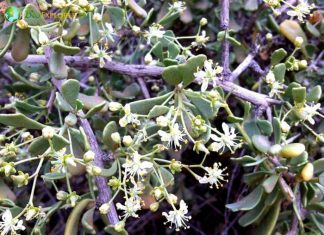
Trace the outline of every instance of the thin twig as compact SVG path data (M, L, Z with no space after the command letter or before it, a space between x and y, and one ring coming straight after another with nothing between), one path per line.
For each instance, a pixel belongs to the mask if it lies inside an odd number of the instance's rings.
M146 99L150 98L150 94L147 88L144 80L142 79L144 78L138 77L137 80L140 86L142 92L145 98Z
M225 34L229 33L227 31L229 27L229 0L221 0L221 4L220 23L220 27L225 33ZM229 73L230 75L229 62L229 43L225 35L223 42L222 43L222 52L221 57L222 61L223 73L226 77Z
M249 67L255 56L255 53L250 53L241 63L231 74L228 79L228 80L233 82L234 81Z

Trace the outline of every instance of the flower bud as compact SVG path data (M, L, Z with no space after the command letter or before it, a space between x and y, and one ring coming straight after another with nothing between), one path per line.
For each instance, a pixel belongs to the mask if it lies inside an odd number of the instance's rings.
M21 187L27 185L28 183L29 174L28 173L24 174L21 170L20 172L19 170L18 175L11 175L11 178L18 187Z
M277 144L275 145L274 145L270 147L268 153L269 151L269 154L274 156L279 154L280 150L282 149L281 145Z
M35 218L39 215L40 211L40 208L35 207L32 207L28 208L25 214L26 221L29 221Z
M48 3L44 1L45 2L40 2L39 5L39 9L42 11L47 11L48 9Z
M169 167L172 173L179 172L181 172L182 168L182 164L181 162L174 159L172 159L170 164Z
M92 17L95 22L101 22L102 20L102 18L101 14L97 13L94 13L93 16L94 17Z
M52 5L57 8L61 8L60 9L65 7L66 5L66 4L65 0L53 0Z
M43 45L48 44L49 40L48 36L47 35L47 34L42 31L40 31L38 36L38 40L41 45Z
M145 55L144 60L145 64L150 64L153 60L153 58L151 54L149 53Z
M302 170L300 174L301 177L303 181L308 181L312 179L314 174L314 167L312 163L307 163Z
M34 72L29 75L29 80L34 81L32 82L37 82L38 81L40 76L37 72Z
M89 164L91 165L87 165L86 168L87 171L90 175L95 176L99 176L101 174L102 170L100 167L93 165Z
M132 145L133 141L132 137L129 135L127 135L123 137L123 144L128 147Z
M156 122L158 126L163 127L167 127L169 123L169 119L167 117L163 116L160 116L156 118Z
M111 137L114 142L119 144L120 142L121 144L121 138L119 133L117 132L115 132L111 134Z
M296 48L300 48L302 45L304 41L303 38L298 36L298 37L295 38L294 43L294 44Z
M282 132L286 133L289 132L290 128L290 126L287 122L283 121L281 123L281 128Z
M164 197L164 193L161 188L157 187L154 188L152 193L156 200L159 200Z
M89 76L88 79L89 82L92 83L95 81L95 77L93 76Z
M293 158L298 156L304 152L305 150L305 145L300 143L291 143L293 144L288 144L286 145L280 150L279 155L284 158Z
M121 104L117 102L110 102L108 105L110 111L114 112L118 111L123 107L122 104Z
M108 185L114 190L115 190L121 186L121 181L117 178L114 176L108 181Z
M157 202L150 204L150 208L149 206L151 212L156 212L159 208L159 202Z
M53 138L53 137L55 133L55 132L54 128L53 128L49 126L48 126L42 129L42 136L47 139L49 139Z
M109 203L106 203L102 204L99 208L99 212L102 214L107 214L110 208L110 204Z
M266 36L267 43L268 41L269 43L272 42L273 36L271 33L267 33Z
M2 162L1 165L0 172L4 172L6 177L7 177L11 176L9 175L12 174L16 173L16 169L14 167L14 163L12 162L6 163L8 162Z
M90 3L86 0L78 0L78 4L79 6L84 8L88 6L89 4Z
M77 122L77 118L75 114L71 113L69 113L65 118L65 124L66 124L71 127L75 125Z
M42 47L40 47L36 49L36 53L39 55L43 55L44 53L44 48Z
M116 225L115 223L114 229L118 232L122 232L124 230L125 226L125 222L123 221L118 222Z
M135 25L133 26L132 27L132 31L136 34L140 33L141 30L140 27L139 27Z
M86 152L83 156L83 160L87 163L93 161L95 157L95 153L92 151L90 150Z
M29 133L31 132L23 132L21 136L22 139L26 141L27 140L31 139L34 137Z
M66 199L68 195L68 193L64 191L61 190L57 192L56 195L57 200L61 201L66 200Z
M206 18L202 18L200 21L200 26L204 26L208 24L208 20Z
M298 63L300 68L302 69L306 69L308 64L306 60L300 60L302 61L298 61L300 62Z
M27 29L28 27L28 23L23 19L19 20L18 20L16 24L18 28L23 29Z
M0 134L0 142L2 142L6 140L6 136L2 134Z
M167 197L168 202L172 204L176 204L178 200L178 197L177 196L173 194L169 194L168 199Z

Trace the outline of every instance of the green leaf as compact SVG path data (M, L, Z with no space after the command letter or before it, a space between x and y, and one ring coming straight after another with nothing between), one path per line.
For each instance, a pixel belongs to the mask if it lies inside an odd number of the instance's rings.
M60 53L62 53L66 55L74 55L79 53L80 52L80 48L78 47L68 46L64 44L57 41L56 41L52 43L51 46L55 52Z
M112 141L111 134L118 131L118 127L115 121L110 121L105 127L103 131L103 142L108 148L112 150L116 148L117 147L113 140Z
M103 102L99 104L100 105L95 106L88 111L85 116L86 119L88 119L94 115L98 112L99 112L105 107L106 103L106 101Z
M284 63L280 63L280 64L275 65L272 71L273 71L273 72L275 76L276 81L283 83L285 78L286 69L286 65Z
M88 233L92 234L96 234L96 231L94 227L93 219L95 208L94 206L93 208L91 208L83 214L81 221L82 222L82 226L86 229Z
M316 37L320 37L320 33L318 29L313 25L307 21L306 22L306 30L311 34Z
M74 109L76 106L76 100L78 99L80 88L80 82L74 79L67 79L62 85L61 91L64 98Z
M58 53L54 51L52 51L51 56L49 59L49 68L50 72L55 79L57 79L61 80L67 78L68 72L68 70L64 60L64 54L62 53Z
M264 179L267 175L272 174L272 172L268 171L257 171L259 172L255 172L246 174L243 175L243 182L244 182L249 185L252 185L258 183Z
M322 158L315 160L313 163L314 168L314 172L315 174L320 172L324 172L324 158Z
M28 150L31 155L36 156L42 155L50 146L48 140L41 136L39 137L34 139L32 143L29 146ZM52 143L55 150L58 151L62 149L68 145L69 143L69 141L63 137L59 135L55 134L52 140Z
M66 174L64 173L56 172L52 172L54 173L47 173L41 176L44 179L42 180L48 181L52 181L64 179L66 178Z
M250 193L249 194L239 201L231 204L227 204L226 206L229 210L230 209L235 212L240 210L245 211L250 210L256 207L260 201L262 197L263 193L263 187L259 186L258 186Z
M175 12L171 14L166 14L158 23L163 26L165 26L171 23L175 20L180 16L179 12Z
M170 42L168 46L168 52L169 56L168 57L172 59L175 59L178 55L180 52L180 50L178 45L172 42Z
M41 26L45 24L46 24L46 22L44 18L42 13L36 8L34 4L27 4L24 9L22 13L22 19L23 19L29 24L27 25L34 26Z
M94 203L94 200L92 199L83 199L82 201L78 202L76 206L73 209L66 223L64 234L65 235L77 235L78 233L79 224L81 216L83 212L89 205Z
M126 87L122 92L118 91L115 90L111 92L112 95L117 98L124 99L133 99L138 95L139 95L141 91L140 86L136 83L134 82Z
M273 128L271 122L270 122L266 120L257 120L257 126L258 126L260 130L263 135L270 136L272 134L273 130Z
M260 219L267 211L269 207L265 205L263 201L259 201L261 202L253 209L244 214L239 220L239 224L243 227L245 227L254 223Z
M15 106L18 111L26 115L28 114L32 114L43 110L47 107L42 107L30 104L29 103L17 100L16 102L15 100Z
M33 129L42 129L46 126L34 120L29 118L22 114L0 114L0 123L4 125L20 128Z
M44 90L50 88L47 86L41 86L25 78L16 72L13 68L14 67L8 66L11 74L15 79L22 82L32 88L40 90Z
M118 7L108 6L107 8L107 12L116 29L118 30L124 25L126 20L126 16L125 12L122 8Z
M274 140L275 144L280 144L281 140L281 136L282 132L281 131L281 127L280 120L276 117L274 117L272 121L273 128L274 132Z
M292 94L293 100L296 101L294 102L298 104L300 103L304 103L306 98L306 88L304 87L299 87L297 88L293 88L292 90Z
M323 214L318 213L314 214L316 213L312 213L309 215L311 219L320 231L323 235L324 233L324 218Z
M281 204L281 200L277 200L277 201L271 208L265 217L260 223L259 225L254 232L255 235L271 235L277 223L278 217L280 212Z
M250 121L245 121L243 124L244 129L247 133L250 138L251 138L255 135L261 135L261 133L257 125L256 121L252 120Z
M169 112L170 108L167 107L162 105L157 105L153 107L150 111L148 115L148 117L149 119L157 117L165 114Z
M138 114L147 115L155 105L161 105L164 101L170 97L171 93L168 93L161 96L156 97L148 99L135 101L130 103L129 103L131 108L131 112L134 113Z
M320 99L322 95L322 90L320 85L316 85L318 86L313 87L309 93L307 95L306 100L309 102L318 102Z
M285 50L282 48L275 50L272 55L271 58L271 65L275 65L279 63L285 58L287 54L286 50Z
M228 122L233 123L241 123L245 120L243 118L234 116L228 116L227 119Z
M113 176L116 172L117 171L118 163L117 165L118 161L116 159L112 164L109 169L102 169L102 171L100 175L105 177L109 177Z
M199 111L202 116L208 119L212 118L214 115L215 110L211 107L213 107L211 102L208 100L201 97L199 93L190 91L186 90L188 91L185 91L185 94L195 106Z
M28 57L30 48L30 34L29 29L19 29L16 34L16 36L13 42L11 52L12 57L15 61L20 62L24 60Z
M262 185L266 193L271 193L274 189L278 181L279 177L279 175L275 175L277 174L273 175L272 175L263 182Z
M262 135L255 135L252 137L252 141L253 145L257 148L256 149L263 153L267 153L269 149L271 146L270 142L267 137L266 137Z
M204 55L196 55L198 56L191 57L187 62L183 64L170 66L165 68L162 74L163 79L168 83L173 86L177 85L182 82L183 82L184 87L190 84L194 79L194 73L197 72L197 69L202 67L204 63L204 61L208 58Z
M151 50L154 55L159 58L160 61L163 61L163 50L162 45L160 41L158 41L152 48Z

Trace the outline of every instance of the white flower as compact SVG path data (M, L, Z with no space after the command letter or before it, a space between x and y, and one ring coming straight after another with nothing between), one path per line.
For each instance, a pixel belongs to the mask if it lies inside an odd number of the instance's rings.
M278 81L274 81L271 85L270 83L271 90L269 94L270 97L273 97L282 93L283 93L283 84L279 83Z
M308 4L307 0L300 0L298 5L297 6L292 9L294 10L290 10L286 13L290 16L295 17L295 16L297 17L299 21L303 22L306 15L310 14L310 10L314 8L314 6L313 4L311 5Z
M132 176L136 175L141 176L146 175L153 167L153 163L148 161L141 161L142 156L136 152L130 157L132 158L127 158L125 163L122 165L125 169L125 173L128 175Z
M169 211L169 213L163 212L162 215L166 217L167 221L165 224L169 222L170 222L170 228L172 228L173 224L174 224L176 231L179 231L182 226L185 230L186 229L190 227L185 223L191 219L191 216L186 215L188 212L188 208L186 204L182 199L180 202L180 206L178 210L176 209L172 210L174 211Z
M42 136L47 139L49 139L53 138L54 134L55 134L55 132L54 128L50 127L51 126L46 126L46 127L42 129Z
M315 124L315 119L314 121L313 116L317 114L317 110L320 109L321 105L322 104L318 103L315 105L309 105L305 104L305 106L299 110L300 113L304 120L306 120L313 125Z
M122 108L122 104L121 104L117 102L110 102L108 105L110 111L115 112L121 109Z
M152 38L154 38L161 39L164 35L166 31L162 30L161 31L162 26L156 24L149 27L149 31L146 31L146 35L148 40L148 44L150 43Z
M117 203L116 206L118 210L123 210L124 212L122 216L123 219L130 217L138 218L138 214L136 214L137 211L141 209L140 200L134 197L129 197L131 198L127 198L125 202L125 205L120 204L122 203Z
M98 45L96 45L98 44L94 45L92 49L93 49L93 53L90 53L90 58L93 59L99 59L99 67L102 68L103 68L106 62L106 61L110 61L112 60L111 55L110 57L104 49L100 49Z
M181 12L180 13L184 11L186 9L185 2L179 1L175 2L171 5L171 3L169 9L171 11Z
M282 132L286 133L289 132L290 128L290 125L285 121L281 121L281 128Z
M220 134L220 136L214 135L216 134L211 134L211 139L215 141L215 142L210 145L209 148L212 151L217 152L220 150L222 151L219 153L223 153L226 147L232 152L230 153L234 153L235 149L236 149L241 146L240 144L236 142L238 139L238 138L235 132L235 128L233 127L229 127L226 123L222 123L222 127L224 134Z
M212 186L209 187L213 188L214 183L217 189L222 186L222 182L227 181L223 178L229 174L223 172L227 169L226 167L222 169L219 167L221 167L221 163L214 163L213 168L209 167L205 167L204 169L206 170L207 174L201 178L199 179L199 183L204 184L208 183Z
M105 23L105 27L104 30L100 30L100 34L107 39L109 40L107 41L113 42L115 41L114 37L117 36L116 32L111 23Z
M124 110L125 114L124 117L122 117L119 121L120 126L122 127L126 127L126 125L130 123L134 124L138 126L140 125L140 121L138 119L137 115L132 113L131 114L131 109L129 104L126 104L123 110Z
M22 220L14 219L9 209L5 209L7 210L2 214L2 220L0 223L0 227L1 235L5 235L11 232L10 234L19 234L15 231L21 230L25 230L25 227Z
M170 126L170 131L169 133L161 130L158 131L159 136L160 134L161 140L161 141L166 142L168 142L167 146L172 148L174 146L175 150L178 147L182 148L181 147L180 141L184 141L183 137L186 135L179 129L179 124L175 122L174 126Z
M212 82L214 87L216 86L216 82L221 78L217 77L222 73L223 69L222 67L216 65L216 67L213 67L213 62L210 60L206 60L204 63L204 70L201 69L194 73L195 78L198 83L201 84L201 90L202 92L206 91L210 82Z

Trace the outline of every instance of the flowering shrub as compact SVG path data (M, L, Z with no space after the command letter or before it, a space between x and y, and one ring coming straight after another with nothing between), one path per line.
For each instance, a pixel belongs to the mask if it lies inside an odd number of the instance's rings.
M253 0L232 2L221 0L218 4L211 1L139 1L37 0L13 2L20 12L18 21L10 21L3 16L0 34L2 88L1 93L0 205L1 215L0 228L1 234L97 234L158 233L156 228L145 227L135 230L136 222L150 220L154 227L161 218L168 227L163 234L175 231L189 233L227 234L250 231L254 234L324 234L324 194L323 125L323 112L321 108L323 65L320 39L323 35L324 22L316 4L305 1ZM197 197L221 201L212 206L222 219L207 225L197 214L203 211L196 201ZM201 184L199 193L187 186ZM226 193L217 199L218 191Z

